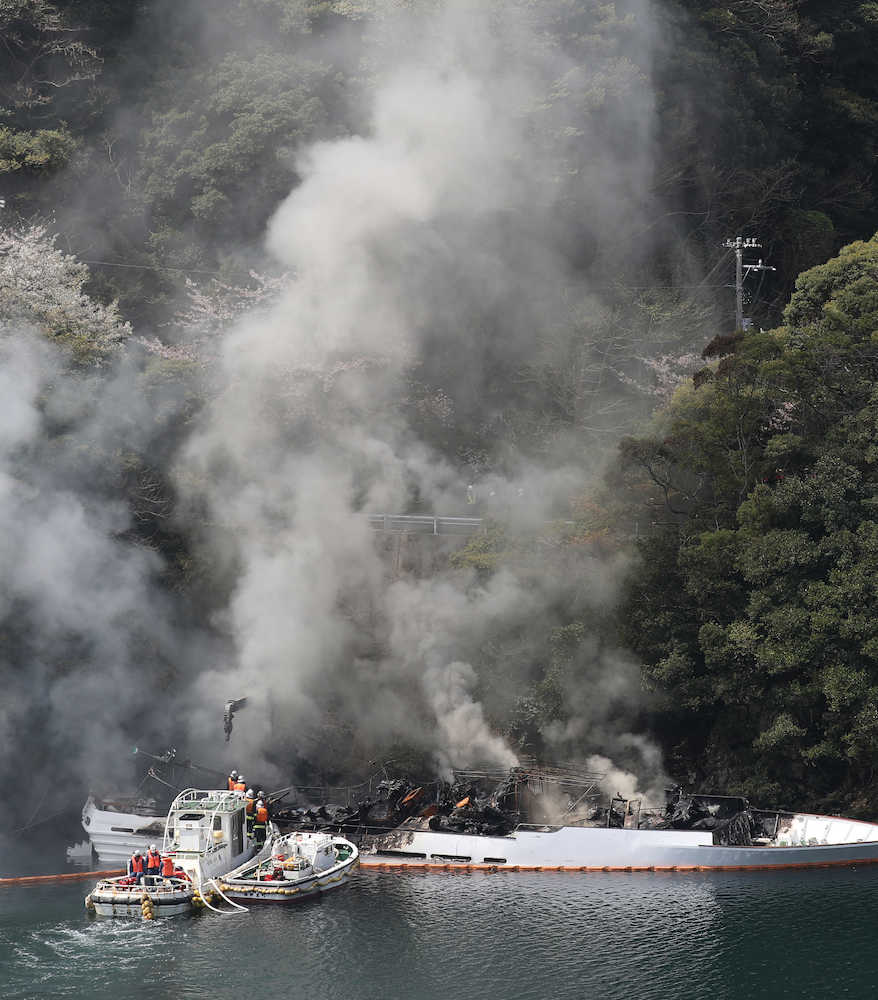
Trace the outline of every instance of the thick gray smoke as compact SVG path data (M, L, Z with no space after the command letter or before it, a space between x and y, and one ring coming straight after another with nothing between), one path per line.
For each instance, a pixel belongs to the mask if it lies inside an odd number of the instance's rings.
M485 705L504 705L502 687L522 680L510 677L485 690L471 664L489 638L507 629L545 628L565 591L591 589L579 602L599 610L610 606L619 567L588 561L588 583L501 571L486 584L464 571L393 580L363 513L405 511L414 499L441 513L461 513L467 478L418 435L405 411L413 371L445 387L437 404L451 420L495 420L507 391L496 383L551 346L559 326L570 325L569 311L598 301L573 275L569 261L570 238L629 230L649 183L651 96L647 82L622 58L631 78L620 121L589 115L601 86L602 65L577 65L542 29L555 18L576 14L568 3L448 3L383 4L360 55L373 80L362 100L369 110L361 134L312 146L297 159L301 182L274 215L267 240L272 254L293 277L277 305L237 324L220 344L221 389L181 457L181 477L194 499L206 500L213 527L203 541L237 573L233 596L221 623L234 645L234 657L202 673L195 690L196 732L209 733L225 699L245 695L251 700L234 733L236 759L256 759L270 745L311 757L364 753L399 740L428 749L441 769L485 759L508 765L516 755L489 726ZM542 458L513 450L495 486L515 493L520 520L534 525L558 513L592 463L559 438ZM636 670L596 643L591 656L592 692L571 692L580 722L557 734L557 746L574 755L606 711L636 696ZM626 41L641 66L651 36L643 11ZM572 192L590 215L578 223L564 216Z
M67 356L48 345L37 330L0 323L0 618L8 624L0 639L0 671L4 689L0 704L0 745L9 774L15 774L20 796L11 823L23 827L29 814L57 809L71 783L129 781L132 743L148 732L156 698L153 686L156 664L168 663L177 647L169 626L168 606L155 584L162 565L159 556L130 537L131 515L125 502L111 500L113 484L107 482L108 458L124 439L133 446L141 416L133 402L126 404L131 423L121 422L122 399L135 400L133 371L120 371L116 380L84 376L71 380Z
M646 76L654 30L644 9L608 44L597 36L573 54L559 39L588 39L612 9L573 0L393 3L337 4L367 10L359 32L337 41L363 86L350 103L363 125L354 136L311 145L296 160L300 181L271 221L267 247L290 280L276 304L248 314L204 351L209 405L177 457L176 486L196 515L175 525L197 540L217 578L232 581L228 606L199 630L161 585L162 559L134 531L129 493L106 478L125 468L128 454L149 455L161 412L178 404L146 393L136 363L69 376L66 356L20 325L0 330L0 612L17 627L0 641L0 749L21 773L40 773L30 809L63 778L125 779L131 744L180 736L198 759L218 763L224 702L246 695L225 763L260 767L259 778L284 780L296 760L340 774L396 745L421 749L439 771L476 762L513 763L518 749L495 724L527 709L518 704L545 667L547 633L575 612L596 622L611 611L624 565L587 552L542 560L543 523L561 514L600 464L583 446L583 428L613 436L614 417L591 389L604 386L613 339L595 340L606 317L599 288L584 281L582 262L640 228L651 166L652 96ZM661 765L632 722L640 703L637 667L596 630L578 636L553 670L552 696L563 700L569 720L544 732L546 742L560 757L580 759L600 748L652 780ZM364 514L413 510L463 514L471 481L481 503L492 496L511 533L529 539L518 559L486 578L473 569L452 569L438 548L428 574L398 573ZM3 244L0 294L21 298L13 310L48 328L68 309L73 340L96 336L97 352L113 352L130 331L79 294L84 277L59 259L58 301L33 277L52 254L36 239L17 258ZM561 429L524 426L528 386L537 368L550 371L570 409ZM476 445L456 450L437 439L460 437L505 443L489 461Z

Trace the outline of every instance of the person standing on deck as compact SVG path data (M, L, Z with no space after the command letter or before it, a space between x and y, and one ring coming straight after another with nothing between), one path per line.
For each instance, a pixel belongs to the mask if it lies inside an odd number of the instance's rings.
M163 857L161 867L161 875L166 878L170 878L173 877L175 868L174 862L171 856L168 855Z
M247 786L245 777L243 775L239 775L234 785L233 790L237 791L243 794L247 793L246 792Z
M156 876L160 875L161 865L161 856L154 843L150 845L146 858L146 874Z
M232 769L229 774L227 781L228 790L234 790L236 784L238 780L238 772L236 769Z
M248 837L253 837L253 825L255 818L256 798L253 789L251 788L246 791L245 799L246 813L246 832Z
M259 799L256 803L255 819L253 825L253 831L256 843L260 845L265 842L267 833L268 817L268 810L263 800Z
M138 849L131 857L128 862L128 877L134 876L137 884L141 884L143 879L144 869L144 859Z

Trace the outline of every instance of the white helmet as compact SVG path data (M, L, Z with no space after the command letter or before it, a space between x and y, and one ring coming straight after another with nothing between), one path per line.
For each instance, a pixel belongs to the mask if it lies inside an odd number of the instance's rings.
M239 783L243 783L246 784L246 780L242 773L241 775L238 776L237 780Z
M152 852L156 852L157 848L155 843L154 843L150 845L149 850Z
M238 776L238 772L235 768L230 771L230 777L235 778L239 777Z
M252 788L248 788L246 792L246 797L251 798L255 797L254 796L254 792Z
M264 801L261 799L259 799L256 804L258 808L260 808L264 806Z

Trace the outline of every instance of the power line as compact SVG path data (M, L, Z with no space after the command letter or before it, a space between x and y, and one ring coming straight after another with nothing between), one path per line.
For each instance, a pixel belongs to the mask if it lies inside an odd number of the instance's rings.
M245 272L232 272L165 265L147 265L116 261L106 261L81 258L81 262L85 264L133 269L203 274L207 275L220 276L230 274L239 274L243 276ZM671 283L637 285L617 284L588 284L588 288L604 290L638 290L717 289L727 287L725 283L714 283L697 282L677 284Z
M134 269L161 271L171 271L185 273L192 273L214 275L220 275L229 272L224 272L213 270L180 267L168 265L146 265L115 261L114 262L99 260L84 259L80 258L81 262L90 265L94 265ZM231 272L236 273L244 274L242 272Z

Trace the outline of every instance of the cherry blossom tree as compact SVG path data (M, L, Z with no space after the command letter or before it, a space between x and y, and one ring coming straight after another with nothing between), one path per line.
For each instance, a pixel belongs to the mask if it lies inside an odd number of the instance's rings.
M20 229L10 228L0 229L0 325L7 328L25 323L40 331L49 339L66 347L75 363L99 367L108 361L132 333L130 325L122 319L116 303L103 304L92 299L83 289L89 278L88 267L72 255L63 252L56 247L57 235L50 235L45 225L33 225Z

